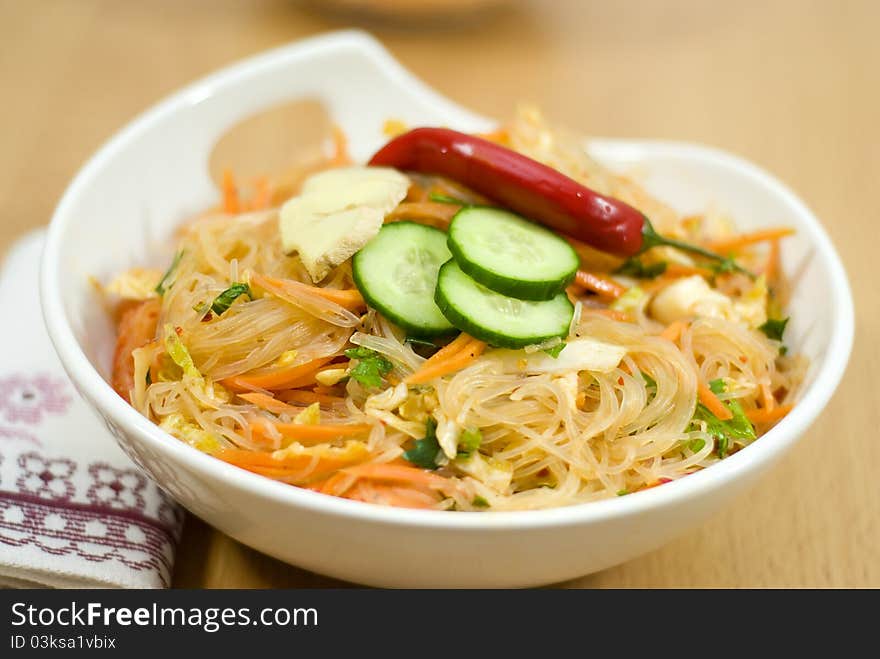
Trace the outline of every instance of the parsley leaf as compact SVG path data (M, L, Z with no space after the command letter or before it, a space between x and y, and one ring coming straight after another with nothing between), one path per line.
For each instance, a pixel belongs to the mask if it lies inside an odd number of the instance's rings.
M474 507L485 508L491 507L490 506L489 502L483 497L477 494L472 500L472 504Z
M164 274L154 290L160 295L163 295L167 288L168 280L173 274L180 262L185 252L182 250L177 252L171 264Z
M619 496L624 496L630 494L630 492L629 491L625 489L621 489L616 493L618 497Z
M216 315L221 315L228 310L234 301L242 295L246 295L250 299L252 299L252 293L247 283L233 283L231 286L222 292L215 298L210 307L212 312Z
M410 462L419 467L433 470L438 468L436 460L440 452L440 447L436 437L436 421L433 417L429 417L426 422L425 438L415 440L413 448L403 453L403 457Z
M346 350L344 354L350 359L357 360L357 364L349 372L350 377L366 387L380 387L382 383L382 378L392 370L393 366L391 362L375 351L365 347L359 347Z
M664 261L657 262L646 266L640 259L634 258L629 258L614 272L621 274L643 279L652 279L658 277L666 271L668 264Z
M783 319L769 319L757 329L761 330L768 338L779 341L782 341L785 328L790 318L785 318Z
M556 359L565 347L567 343L562 342L552 347L542 350L544 352L553 358Z
M731 412L733 417L725 422L719 419L702 404L698 403L694 417L694 421L703 421L706 425L706 430L716 441L716 451L720 459L728 453L731 444L737 439L747 444L756 438L755 430L738 401L730 400L722 402ZM722 379L716 379L709 383L710 388L715 394L724 393L725 387ZM695 449L693 444L699 440L693 440L690 445L692 451L696 452L702 445Z

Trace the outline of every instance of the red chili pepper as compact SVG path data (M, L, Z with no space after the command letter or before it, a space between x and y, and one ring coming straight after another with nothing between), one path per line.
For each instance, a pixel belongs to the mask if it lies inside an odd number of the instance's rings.
M481 138L445 128L417 128L393 139L372 157L368 164L448 177L524 216L584 242L598 249L622 256L634 256L656 245L669 245L697 253L712 260L725 261L723 257L700 247L668 239L655 232L649 220L638 210L619 200L599 194L557 171L515 151Z

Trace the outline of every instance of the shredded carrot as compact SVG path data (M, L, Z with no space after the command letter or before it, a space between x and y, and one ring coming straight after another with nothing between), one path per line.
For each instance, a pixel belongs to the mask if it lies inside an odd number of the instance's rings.
M304 405L309 405L317 402L323 407L330 407L337 405L344 404L345 400L343 397L318 393L311 391L299 389L290 389L288 390L279 391L275 394L277 398L286 402Z
M456 353L441 361L434 361L434 357L423 364L421 368L406 379L407 384L421 384L462 369L482 354L486 347L486 343L471 337L470 341Z
M379 483L368 481L357 481L344 496L349 499L383 505L408 508L427 509L431 508L440 501L437 495L427 493L419 489L396 486L392 484Z
M366 305L360 293L356 288L346 289L336 289L309 285L295 280L276 278L254 272L250 272L250 283L254 284L269 293L282 299L289 298L294 298L311 295L320 297L352 311L358 311L364 309Z
M594 273L582 270L578 270L575 277L575 284L585 289L593 292L602 297L614 300L622 296L627 291L626 287L607 277Z
M264 418L257 418L250 424L252 437L256 442L267 442L271 441L267 433L269 425L273 426L285 439L296 441L306 446L324 443L345 437L363 436L369 433L372 428L369 424L308 424L290 423L271 421Z
M121 315L117 328L117 337L114 351L111 378L111 382L115 391L127 401L134 386L134 362L132 351L147 344L155 337L158 320L161 310L161 302L157 299L151 298L129 308Z
M450 485L448 479L426 470L398 463L363 463L352 467L342 469L344 473L360 478L365 478L394 481L429 487L435 489L441 489Z
M672 342L676 342L687 325L686 321L676 320L671 323L661 332L660 336Z
M691 276L697 274L705 277L709 277L713 274L710 269L696 266L688 266L683 264L673 263L668 263L662 276L675 278Z
M461 350L474 338L465 333L460 333L457 337L448 344L439 350L422 364L422 367L428 367L444 361Z
M370 456L365 449L356 451L341 451L335 454L324 451L316 454L308 449L278 458L273 453L234 448L223 448L213 453L214 457L239 467L268 477L292 482L311 481L326 477L340 469L360 462Z
M284 414L295 415L302 411L304 408L290 405L267 394L256 392L240 393L237 396L262 409L277 414Z
M698 396L699 400L714 416L720 420L728 420L734 417L732 413L711 390L705 383L700 382L698 385Z
M221 383L234 391L252 391L256 389L274 390L295 388L315 383L315 375L321 366L330 361L333 357L323 357L311 361L293 366L279 366L260 369L222 380Z
M776 239L770 241L769 249L767 259L762 271L768 284L774 281L779 268L780 250L780 241Z
M772 409L760 409L747 411L746 416L753 424L765 424L774 422L779 420L788 414L793 409L793 405L789 404L776 406Z
M756 243L761 242L780 239L795 233L795 229L790 227L779 227L742 234L727 239L715 241L709 247L716 252L724 254L737 251L742 248Z
M232 214L240 213L241 206L237 188L232 171L226 168L223 173L222 185L223 211Z
M461 207L457 204L426 201L401 203L385 217L385 222L393 222L403 220L409 220L425 222L438 228L445 229L449 224L452 218Z

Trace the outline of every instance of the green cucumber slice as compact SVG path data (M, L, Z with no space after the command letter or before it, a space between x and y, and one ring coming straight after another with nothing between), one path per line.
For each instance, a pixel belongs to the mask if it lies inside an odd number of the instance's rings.
M451 255L446 245L446 234L438 229L411 222L401 221L384 225L376 236L352 257L352 270L354 282L367 304L407 331L411 336L428 337L451 332L454 328L440 311L433 299L439 268Z
M549 300L565 289L574 277L579 265L579 258L569 243L550 230L515 214L501 209L488 207L466 207L459 211L452 220L448 233L448 246L460 268L479 283L494 291L516 298L530 300Z
M528 301L506 296L490 290L465 274L454 260L450 260L440 268L435 296L437 305L449 321L457 328L492 345L507 348L519 348L532 344L536 344L557 336L567 337L574 307L564 292L549 300L541 301Z

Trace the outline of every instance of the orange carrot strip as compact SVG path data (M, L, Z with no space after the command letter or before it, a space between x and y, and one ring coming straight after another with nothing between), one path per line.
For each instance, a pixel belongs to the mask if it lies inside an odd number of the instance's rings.
M274 458L271 453L262 452L233 448L223 448L213 453L214 457L244 469L273 478L281 478L295 476L308 469L307 477L311 480L326 476L344 467L355 464L364 458L360 453L356 459L349 457L324 455L318 456L316 463L315 456L308 453L290 455L280 459Z
M594 273L582 270L578 270L575 277L575 284L585 289L595 293L602 297L613 300L622 296L626 291L626 287L607 277Z
M423 469L394 463L363 463L352 467L342 469L344 473L357 477L400 482L437 489L441 489L450 485L448 479Z
M286 414L295 415L302 411L304 408L290 405L269 395L257 392L252 392L248 393L238 393L239 397L260 408L275 414Z
M315 382L314 377L320 367L330 361L333 357L323 357L295 366L279 366L260 369L222 380L221 383L234 391L243 391L252 390L256 388L269 390L294 388L308 385Z
M770 242L767 260L762 271L765 277L765 280L769 283L773 282L779 269L780 249L780 241L777 239Z
M661 332L660 336L672 342L676 342L687 325L687 323L680 320L676 320L671 323Z
M746 416L753 424L763 424L775 422L787 415L793 409L793 405L788 404L776 406L772 409L760 409L747 411Z
M698 397L700 402L715 416L720 420L728 420L734 417L732 413L711 390L706 384L700 382L698 385Z
M350 437L368 434L372 427L368 424L305 424L277 422L262 418L258 418L251 425L251 432L254 440L260 442L267 442L271 441L268 435L268 425L274 426L285 439L296 441L306 446L324 443L345 437Z
M236 185L232 171L228 169L223 171L222 187L223 211L232 214L240 213L241 206Z
M666 270L664 271L663 276L670 277L685 277L697 274L705 277L709 277L714 273L709 269L696 266L691 266L675 263L667 263Z
M487 344L472 337L465 347L444 361L433 364L427 367L425 365L406 379L407 384L421 384L462 369L479 356L485 349Z
M439 350L422 364L425 366L438 363L450 357L461 350L474 338L465 333L460 333L457 337L448 344Z
M716 252L724 254L736 251L744 247L760 242L779 239L791 235L795 233L795 229L790 227L775 228L760 230L749 233L742 234L727 239L715 241L710 244L710 249Z
M286 402L307 405L317 402L323 407L329 407L345 403L345 398L332 395L328 395L300 389L291 389L289 390L279 391L275 394L277 398Z
M344 307L352 311L360 310L367 307L360 293L356 288L346 289L337 289L313 286L293 280L270 277L259 273L251 272L249 282L282 299L286 296L292 297L314 295Z
M432 495L417 489L411 489L387 484L364 481L357 481L344 496L349 499L378 504L399 507L425 509L432 508L439 500L436 495Z
M161 310L161 302L153 297L125 310L120 319L117 328L117 337L114 352L111 377L111 383L115 391L129 403L129 395L134 385L134 363L132 351L145 345L154 339L158 320Z

